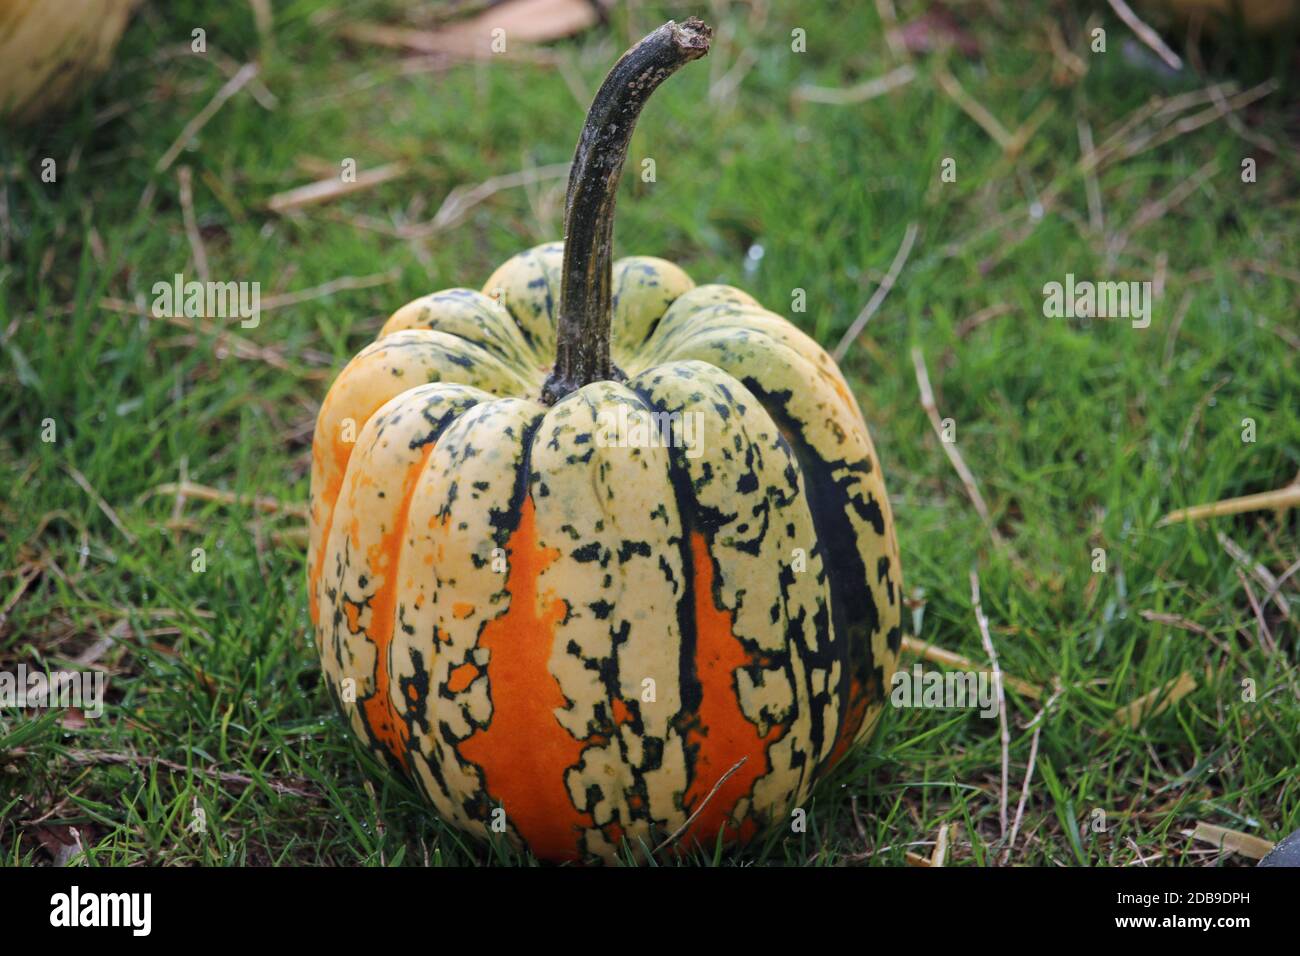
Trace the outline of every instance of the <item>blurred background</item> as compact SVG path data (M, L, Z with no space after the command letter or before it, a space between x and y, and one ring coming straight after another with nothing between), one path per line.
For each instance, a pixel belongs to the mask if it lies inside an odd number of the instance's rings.
M1300 691L1296 686L1296 478L1300 470L1300 296L1296 4L1003 2L679 3L124 0L0 1L0 663L106 671L109 711L97 720L73 710L0 712L0 858L9 863L520 863L508 848L465 845L397 781L369 782L326 698L305 624L304 517L314 415L332 377L402 303L438 288L479 285L510 254L561 235L566 168L591 95L620 52L669 17L701 16L716 29L711 55L665 85L639 122L621 192L615 250L676 260L697 281L739 285L840 354L882 458L895 509L908 601L909 657L985 666L968 580L976 568L1002 668L1021 683L1010 691L1010 784L1002 776L998 725L962 711L900 710L818 796L808 834L778 834L721 858L728 863L1208 865L1249 862L1300 821ZM1082 280L1151 282L1151 322L1044 315L1044 286L1071 273ZM155 284L193 280L260 284L259 319L157 314ZM1160 526L1173 509L1276 491L1268 509ZM998 817L1007 794L1026 805L1014 836Z

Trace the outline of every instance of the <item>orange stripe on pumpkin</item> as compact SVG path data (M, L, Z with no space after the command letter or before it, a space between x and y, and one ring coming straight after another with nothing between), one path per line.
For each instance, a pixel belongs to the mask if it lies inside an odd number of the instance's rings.
M472 663L467 663L454 668L450 673L447 685L449 690L457 694L469 687L480 674L478 667Z
M703 693L696 719L686 736L688 746L696 749L692 778L682 803L688 814L694 811L718 781L743 758L748 758L714 793L687 833L710 846L724 825L736 831L745 840L757 829L749 818L737 827L730 817L737 803L751 791L756 781L770 771L765 749L787 729L781 725L773 726L765 737L743 713L738 696L735 671L753 661L733 632L734 613L716 606L713 598L714 568L706 540L700 532L691 532L690 541L693 562L696 641L695 666Z
M348 395L347 399L335 399L348 404L361 401L353 390L339 387L340 382L347 380L347 368L327 395L317 422L317 432L313 438L313 459L324 461L328 455L334 466L318 499L323 505L324 515L318 514L313 508L312 521L322 529L315 554L309 555L309 612L313 625L319 624L319 606L318 585L324 569L337 500L342 490L349 461L357 440L345 441L342 436L342 423L352 418L358 438L361 429L385 402L400 392L380 391L358 409L359 414L338 418L332 435L324 436L319 432L321 422L332 407L331 395Z
M869 695L865 692L861 681L855 676L850 679L850 690L847 701L842 705L846 707L845 716L835 743L826 765L828 769L838 763L847 752L853 742L858 731L861 727L869 704Z
M459 754L482 769L488 794L504 808L508 818L534 854L550 859L576 859L579 855L579 832L595 824L591 816L575 809L565 782L566 771L578 763L587 741L575 739L557 720L555 711L569 704L549 666L556 626L566 614L566 604L551 591L538 595L538 579L560 555L559 549L539 547L533 499L526 495L521 507L519 524L508 541L509 566L505 590L511 595L508 610L485 625L476 644L490 652L487 668L493 711L489 724L458 745Z
M361 632L362 628L360 622L361 614L364 609L356 603L344 597L343 604L347 626L350 634L357 634Z
M620 698L612 698L611 705L612 717L616 725L621 725L629 722L632 718L632 713L626 702Z
M373 693L360 702L370 730L380 742L399 762L403 768L407 768L406 748L410 732L390 699L390 673L389 650L396 623L396 599L398 587L398 566L412 500L422 472L434 447L432 441L424 447L418 460L409 465L402 484L402 497L390 527L367 552L367 565L371 576L382 581L370 601L370 623L366 633L377 649ZM359 474L356 479L364 483L365 476Z

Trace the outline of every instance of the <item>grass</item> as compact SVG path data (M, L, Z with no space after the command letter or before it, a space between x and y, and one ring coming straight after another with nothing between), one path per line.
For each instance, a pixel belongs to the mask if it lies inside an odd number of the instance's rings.
M1200 819L1275 841L1300 825L1300 710L1296 626L1270 605L1259 622L1219 531L1279 576L1300 553L1296 514L1263 512L1163 528L1156 519L1173 508L1285 486L1300 470L1295 261L1300 218L1293 83L1242 110L1237 128L1221 115L1175 136L1142 139L1214 104L1172 99L1234 78L1244 90L1295 56L1282 38L1204 46L1203 74L1167 75L1108 18L1108 53L1091 54L1077 6L1057 3L1041 21L992 2L956 7L981 53L916 56L916 79L879 99L847 106L791 101L798 85L849 86L897 68L874 9L849 13L719 3L707 18L723 29L712 54L661 90L635 136L618 219L619 249L678 260L697 280L738 284L781 313L802 288L808 309L791 317L832 348L877 286L912 221L919 235L895 287L843 361L875 438L894 502L914 635L985 665L968 576L977 568L992 639L1005 672L1060 694L1040 722L1035 769L1015 847L1002 834L999 723L965 710L901 709L814 795L805 834L777 833L743 850L700 849L681 863L899 865L949 827L948 864L1212 865L1243 860L1185 836ZM500 191L430 241L407 241L373 227L429 220L452 187L569 159L588 96L630 37L689 9L656 5L615 12L610 27L552 45L556 66L502 60L412 72L401 55L341 39L348 18L402 23L402 4L295 0L275 5L274 50L264 49L246 4L187 1L146 5L130 27L110 73L54 125L3 134L0 270L0 668L90 666L107 670L109 711L99 721L40 711L0 712L0 858L9 864L311 864L525 863L508 845L479 846L442 826L407 787L365 766L326 698L307 631L301 520L289 512L150 494L180 478L242 494L305 502L314 414L331 377L398 305L435 288L478 284L509 254L560 234L563 180ZM224 81L215 51L237 64L260 57L275 110L237 93L176 162L193 170L195 216L214 278L262 282L263 299L353 276L374 283L266 311L257 329L189 330L146 317L153 283L196 271L173 168L159 175L154 164ZM1160 282L1149 329L1121 320L1044 318L1042 288L1065 277ZM303 161L409 164L404 179L292 218L265 212L270 196L314 178ZM911 349L917 347L1005 546L992 543L918 401ZM1021 797L1040 701L1008 691L1010 811ZM1012 132L1033 116L1042 122L1012 158L943 90L943 68ZM1189 673L1196 690L1129 729L1114 724L1117 711ZM1081 122L1099 143L1133 144L1087 175L1079 168ZM733 95L710 99L710 87L749 49L757 55ZM1073 74L1051 50L1046 21L1058 22L1087 75ZM187 52L193 28L206 29L209 56ZM643 157L656 159L656 183L636 176ZM899 2L903 22L923 14L926 3ZM790 51L792 29L807 30L807 53ZM38 177L43 157L57 161L57 183ZM1257 160L1257 182L1242 182L1242 158ZM956 182L940 181L943 159L956 159ZM1167 108L1127 126L1153 98ZM226 332L254 348L233 353Z

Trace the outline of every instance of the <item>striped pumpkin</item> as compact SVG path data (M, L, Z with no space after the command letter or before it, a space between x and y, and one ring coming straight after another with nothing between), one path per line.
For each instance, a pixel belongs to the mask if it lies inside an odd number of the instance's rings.
M866 426L840 371L816 342L736 288L695 284L679 267L656 257L610 260L608 218L632 123L610 123L610 112L634 116L650 90L629 80L660 64L662 76L707 50L708 28L692 20L665 25L624 56L596 97L570 181L565 244L540 245L507 261L479 291L451 288L400 308L333 384L320 411L314 440L309 568L311 613L324 674L352 728L373 751L412 779L445 820L476 835L500 830L544 860L605 860L674 835L686 845L742 838L786 815L877 720L900 643L900 569L888 499ZM616 149L596 140L612 124Z

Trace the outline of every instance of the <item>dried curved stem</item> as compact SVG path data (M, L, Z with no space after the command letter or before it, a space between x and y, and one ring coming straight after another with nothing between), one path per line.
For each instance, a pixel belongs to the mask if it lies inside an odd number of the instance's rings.
M679 24L671 20L642 39L613 66L594 98L575 152L568 185L564 234L564 251L555 367L544 386L542 398L548 405L590 382L616 378L617 371L610 360L612 241L617 189L636 120L652 92L680 67L707 54L712 30L694 16Z

